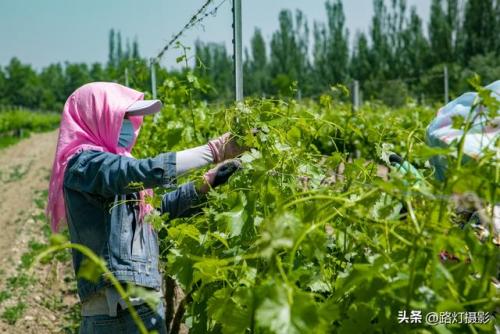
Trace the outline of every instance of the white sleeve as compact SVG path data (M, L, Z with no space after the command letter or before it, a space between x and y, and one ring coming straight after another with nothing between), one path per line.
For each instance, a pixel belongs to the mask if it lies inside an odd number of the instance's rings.
M177 175L181 175L186 173L194 169L200 168L210 164L214 162L213 156L211 151L208 145L205 145L181 151L176 153L176 171Z

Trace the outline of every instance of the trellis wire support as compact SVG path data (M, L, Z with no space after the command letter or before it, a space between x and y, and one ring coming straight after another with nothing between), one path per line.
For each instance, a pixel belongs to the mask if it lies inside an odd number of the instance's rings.
M449 85L448 68L446 64L444 67L444 96L445 104L448 104L449 102Z
M125 68L125 86L129 87L129 75L128 68Z
M155 64L156 62L154 58L151 58L150 61L151 79L151 86L152 98L155 99L157 98L156 83L156 68Z
M242 47L242 7L241 0L233 0L233 51L234 67L235 89L235 100L239 102L243 101L244 96L243 93L243 70Z
M359 82L358 80L354 80L353 82L352 93L352 99L353 110L356 111L359 109L360 105L360 95Z

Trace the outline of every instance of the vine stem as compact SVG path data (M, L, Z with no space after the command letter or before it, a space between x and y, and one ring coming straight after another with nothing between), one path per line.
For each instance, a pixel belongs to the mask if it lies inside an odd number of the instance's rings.
M106 266L105 261L100 258L89 248L80 244L67 242L62 244L49 247L38 255L33 263L40 262L45 257L53 253L56 253L65 249L74 249L80 252L84 255L100 269L105 274L103 274L112 284L125 302L131 315L141 334L147 334L149 333L140 317L131 302L129 301L127 293L119 281Z
M348 199L341 197L336 197L325 195L314 195L312 196L308 196L297 199L290 202L286 204L283 208L286 209L301 203L306 202L313 200L327 200L330 202L335 202L333 201L337 200L340 202L348 203L349 201Z
M336 216L338 215L343 216L340 210L350 207L355 203L360 201L371 196L376 191L374 190L368 192L363 196L362 196L353 202L346 200L346 203L339 208L334 208L335 212L329 215L325 218L320 221L320 222L313 224L302 233L297 240L294 245L292 249L290 258L289 262L288 273L289 275L292 269L296 254L300 245L309 233L310 233L319 227L325 224Z

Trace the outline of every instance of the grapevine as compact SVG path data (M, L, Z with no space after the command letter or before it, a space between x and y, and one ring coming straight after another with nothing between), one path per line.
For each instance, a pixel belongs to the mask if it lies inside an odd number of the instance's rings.
M148 156L202 144L202 140L230 130L250 150L241 157L244 167L223 189L210 192L202 213L189 219L166 220L158 227L162 236L161 248L166 272L178 281L189 297L185 319L194 333L245 333L398 332L407 330L397 324L398 310L418 309L427 312L443 309L492 311L499 300L491 280L496 274L499 254L492 235L480 241L473 229L459 221L454 210L453 199L468 192L476 195L486 210L498 195L498 167L485 158L476 165L464 164L452 170L449 183L438 183L426 162L431 155L449 153L450 160L459 147L453 147L448 150L428 148L424 139L425 127L435 114L433 109L420 107L394 110L372 103L353 114L351 106L326 95L315 101L302 102L264 99L250 100L233 107L211 106L199 101L194 104L198 136L192 127L191 114L184 112L174 83L170 82L162 97L165 107L157 122L146 121L135 155ZM386 175L378 175L384 153L389 148L413 163L424 176L421 181L393 169ZM438 255L444 250L453 255L458 261L443 262ZM492 330L490 325L473 325L477 332Z

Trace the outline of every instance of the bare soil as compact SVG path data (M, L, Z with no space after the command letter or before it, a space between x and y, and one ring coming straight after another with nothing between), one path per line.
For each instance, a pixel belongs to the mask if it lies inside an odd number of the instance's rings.
M29 253L35 243L42 244L47 243L47 224L44 214L49 179L56 147L58 131L34 134L13 146L0 150L0 249L2 253L0 260L0 295L9 296L0 301L0 333L57 333L72 332L72 321L78 308L72 280L71 261L54 261L49 264L37 264L30 270L23 263L27 257L33 257ZM16 307L23 310L15 315Z
M76 284L69 254L59 261L54 260L47 264L34 264L29 269L23 264L27 257L33 257L33 243L47 244L50 233L44 212L50 175L56 147L58 131L35 134L13 146L0 150L0 249L3 253L0 259L0 333L76 333L79 322L80 308L76 292ZM188 333L188 328L181 322L184 311L184 294L174 281L170 280L167 299L170 311L168 317L172 333ZM18 316L5 316L6 312L12 312L16 307L23 308ZM3 299L2 294L9 296Z

